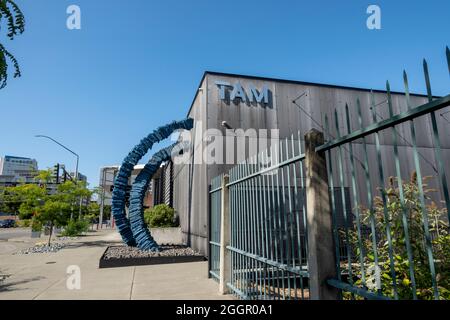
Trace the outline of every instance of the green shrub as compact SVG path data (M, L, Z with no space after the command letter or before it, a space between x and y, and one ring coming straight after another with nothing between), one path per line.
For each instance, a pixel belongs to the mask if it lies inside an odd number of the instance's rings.
M32 220L30 219L21 219L23 220L18 220L16 221L16 225L19 227L30 227L31 225Z
M83 220L70 220L68 224L64 228L63 232L60 234L63 236L76 236L80 235L84 232L87 232L89 228L89 221L87 220L81 219Z
M173 227L177 226L174 219L175 210L169 206L165 204L161 204L149 209L145 210L144 215L144 219L148 226L153 227Z
M35 232L43 231L42 230L43 226L41 222L38 219L34 218L32 219L31 220L31 230Z
M394 299L394 282L399 299L413 299L411 272L411 268L414 274L417 298L423 300L434 300L432 279L424 229L424 215L428 216L430 233L435 234L430 243L430 249L432 250L438 290L441 299L450 300L450 239L448 222L444 221L447 214L446 209L437 205L432 200L431 193L437 191L428 187L427 182L431 177L422 177L423 193L426 203L423 209L420 199L421 193L418 187L417 175L414 171L410 180L400 182L394 178L390 178L388 186L385 190L386 194L386 212L382 198L378 196L374 199L373 211L363 207L360 214L363 226L368 230L371 222L375 225L376 238L370 233L368 237L361 237L362 252L359 248L359 238L356 224L353 230L349 230L349 242L352 248L357 248L354 253L358 256L362 254L364 269L358 264L351 264L352 272L356 286L363 286L362 276L364 271L366 285L369 291L375 293L379 290L384 295ZM399 183L402 183L403 188L404 207L402 203L399 190ZM410 263L406 245L408 239L410 245L412 265ZM390 227L391 249L387 239L388 231ZM349 274L349 265L345 264L342 269ZM379 273L379 289L376 284L377 277L376 272L377 268ZM405 224L408 228L409 235L407 239L404 229ZM348 299L353 298L349 292L343 296ZM376 248L378 262L375 262L374 248ZM395 281L393 280L391 266L395 272ZM341 236L345 238L345 232L341 229ZM390 249L392 253L392 262L390 256ZM376 242L371 242L374 237Z

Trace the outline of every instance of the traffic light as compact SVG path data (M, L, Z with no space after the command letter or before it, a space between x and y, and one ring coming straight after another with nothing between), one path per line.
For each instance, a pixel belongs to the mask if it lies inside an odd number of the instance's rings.
M61 165L57 164L53 167L53 172L52 172L54 179L56 182L56 184L59 184L59 172L60 166Z
M67 182L66 181L66 176L65 165L61 165L61 169L63 170L63 183Z

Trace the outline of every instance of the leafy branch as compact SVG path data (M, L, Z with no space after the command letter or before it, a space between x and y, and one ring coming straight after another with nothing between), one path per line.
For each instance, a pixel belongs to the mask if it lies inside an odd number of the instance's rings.
M6 20L7 32L7 36L11 41L18 35L23 33L25 29L25 18L21 10L13 0L0 0L0 31L2 31L2 22ZM13 64L14 72L14 78L22 76L18 62L14 56L0 43L0 90L6 86L8 78L8 60Z
M450 299L450 235L446 209L433 201L436 196L431 195L437 192L426 183L433 177L422 177L423 194L418 187L417 175L414 171L409 181L399 181L391 176L388 186L385 190L386 200L385 205L381 197L375 197L373 210L360 206L361 230L371 230L370 225L373 220L375 233L359 233L356 221L353 228L349 229L349 238L343 242L348 243L354 259L363 259L362 263L356 260L342 265L344 271L351 275L355 285L366 288L373 293L379 292L386 296L393 298L396 289L399 299L411 299L416 295L417 299L429 300L434 299L431 268L427 249L432 251L437 287L441 299ZM429 240L427 240L424 218L428 219ZM345 238L344 230L340 230L340 237ZM422 206L420 198L424 197L425 207ZM387 237L388 230L391 239L390 244ZM392 266L395 272L395 280L392 275ZM351 298L351 294L347 294L345 298ZM401 197L400 186L401 184L403 197ZM377 255L377 262L375 258L375 251ZM409 230L407 235L405 229Z

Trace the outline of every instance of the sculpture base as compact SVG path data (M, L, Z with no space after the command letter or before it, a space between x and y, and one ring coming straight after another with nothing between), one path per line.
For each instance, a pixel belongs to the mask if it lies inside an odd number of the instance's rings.
M102 255L99 262L99 268L106 268L123 267L145 265L194 262L207 260L204 256L194 251L189 247L178 245L167 245L165 246L160 246L162 252L154 252L142 251L136 247L120 246L109 246Z

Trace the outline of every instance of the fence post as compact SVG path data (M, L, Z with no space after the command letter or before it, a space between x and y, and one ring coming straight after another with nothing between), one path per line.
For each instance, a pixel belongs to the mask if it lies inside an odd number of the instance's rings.
M325 152L316 153L314 149L324 143L324 134L315 129L306 132L305 139L306 192L307 210L308 263L310 294L310 299L319 300L336 300L339 296L338 290L326 284L327 279L336 278L336 270L335 266L336 258L334 253L335 249L333 236L332 221L329 198L329 191Z
M211 189L212 189L211 185L209 185L208 190L208 198L207 196L208 202L207 200L208 205L207 224L208 228L207 237L207 246L206 250L207 250L208 263L208 267L207 274L208 278L211 278L211 274L210 271L212 266L211 247L210 240L211 242L211 227L212 229L211 222L211 213L212 215L211 209L212 211L211 204Z
M222 179L221 198L221 205L220 238L220 267L219 290L220 294L226 294L229 292L227 284L230 280L230 257L228 249L226 248L229 244L230 240L230 236L231 230L230 226L229 201L229 189L227 185L229 181L229 175L224 175Z

